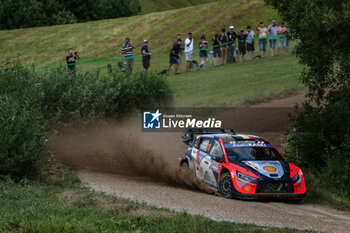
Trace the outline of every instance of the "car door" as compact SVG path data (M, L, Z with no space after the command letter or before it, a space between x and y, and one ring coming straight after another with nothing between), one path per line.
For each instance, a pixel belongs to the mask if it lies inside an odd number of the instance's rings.
M213 187L217 188L218 184L218 174L220 170L221 164L220 166L220 161L224 161L224 155L220 142L216 140L213 140L211 148L209 152L210 158L209 162L208 171L207 171L210 181L210 185ZM219 158L219 161L217 161L217 158Z
M209 153L211 147L212 141L212 139L207 137L202 137L200 140L199 145L197 150L193 150L191 154L195 165L195 174L200 180L204 180L205 176L205 172L203 172L209 168L209 162L210 158Z

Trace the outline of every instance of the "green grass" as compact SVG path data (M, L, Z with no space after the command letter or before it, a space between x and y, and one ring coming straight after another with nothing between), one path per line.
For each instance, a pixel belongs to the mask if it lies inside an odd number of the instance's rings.
M298 64L297 58L292 55L289 56L285 56L261 59L243 63L228 65L217 68L213 67L203 71L191 72L169 77L170 84L175 93L174 100L175 106L188 107L199 106L206 107L239 106L248 103L264 101L269 98L281 95L295 92L304 88L300 83L298 78L303 67Z
M344 192L340 189L335 192L329 189L319 177L318 174L311 170L310 171L305 169L304 171L306 179L306 182L308 190L308 194L305 200L306 203L314 203L326 205L341 210L350 211L350 197Z
M0 181L0 232L78 232L182 232L280 232L284 233L305 232L292 229L256 226L251 224L244 224L225 222L217 222L203 217L191 215L183 212L179 213L165 209L160 209L141 203L133 202L94 192L80 187L75 175L71 173L67 179L60 173L61 180L55 180L51 179L50 183L41 183L24 181L18 184L8 181Z
M152 58L150 71L159 72L168 66L170 48L178 32L185 36L190 30L194 35L194 48L198 50L198 43L200 35L205 35L209 41L214 34L218 33L222 27L228 28L229 25L235 25L236 29L245 28L247 24L254 26L259 21L263 20L268 22L274 19L279 19L275 10L265 5L263 0L222 0L190 7L130 17L89 22L76 24L0 31L0 49L3 55L0 59L0 64L16 59L18 55L22 64L26 66L33 64L37 67L49 65L65 64L65 58L68 48L72 47L75 51L79 51L81 58L80 62L122 57L120 52L123 39L128 36L136 47L134 54L139 55L143 39L147 38L150 42L149 46L154 54ZM250 102L259 101L285 93L292 92L303 88L298 82L298 75L301 71L301 67L294 56L268 59L241 64L229 65L218 68L209 68L205 71L185 73L175 77L169 76L170 85L175 91L174 106L235 106ZM78 66L78 70L99 70L107 73L106 67L109 62L117 70L117 61L87 64ZM162 7L166 5L165 9L171 8L174 3L167 1L156 1L142 0L142 4L149 5L156 10L155 5ZM134 67L136 71L142 70L141 58L137 57L134 62ZM206 2L206 0L199 0L186 3L191 4ZM195 60L199 61L198 52L193 55ZM183 61L180 68L181 73L185 70ZM186 5L179 2L179 6ZM256 55L260 52L256 51Z
M198 49L198 42L201 35L205 35L209 39L220 31L222 27L228 28L232 24L238 28L246 28L247 24L255 25L259 21L263 20L269 22L273 19L278 19L277 12L264 4L264 0L222 0L220 1L178 9L130 17L95 21L75 24L0 31L0 49L2 53L0 64L4 64L7 60L12 60L19 56L23 65L29 66L33 64L37 67L49 65L64 64L68 48L73 48L74 51L79 51L81 58L80 62L121 57L121 48L125 37L130 37L131 41L136 47L135 55L140 55L140 49L144 39L149 39L149 46L154 53L163 52L167 54L158 56L167 63L171 45L178 32L185 36L190 30L194 35L195 49ZM159 70L160 64L155 59L153 64L159 64L155 68ZM100 65L105 67L106 63ZM89 67L94 65L85 65Z
M142 9L142 13L149 13L163 11L174 9L182 8L205 3L214 2L218 0L179 0L175 1L157 0L140 0L141 8Z

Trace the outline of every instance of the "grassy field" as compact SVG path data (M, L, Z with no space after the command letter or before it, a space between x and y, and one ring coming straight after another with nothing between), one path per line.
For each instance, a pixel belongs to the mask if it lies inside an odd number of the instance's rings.
M284 56L261 59L248 62L228 65L216 68L211 67L204 71L188 72L181 75L169 76L169 81L171 86L174 91L174 105L184 107L218 107L239 106L248 103L260 102L267 99L301 90L305 87L298 80L302 67L298 63L297 59L294 55Z
M293 229L267 227L263 227L250 224L244 224L225 222L217 222L203 217L190 215L184 212L180 213L164 209L157 208L143 204L120 199L91 191L85 188L81 188L79 182L76 178L75 174L71 172L65 174L60 173L59 177L53 178L45 184L33 182L24 181L18 184L8 181L0 181L0 232L4 233L9 232L40 232L44 233L51 232L132 232L211 232L277 232L285 233L304 232Z
M0 31L0 49L3 55L0 59L0 65L19 57L21 62L25 66L33 65L37 67L52 65L65 64L65 59L67 48L72 47L75 51L79 51L81 58L80 62L84 62L117 58L122 56L120 50L123 40L126 36L130 37L136 48L134 55L140 55L140 49L143 39L147 38L150 42L149 46L153 53L150 71L159 72L167 67L171 45L178 33L186 34L190 30L194 35L194 48L198 50L198 40L201 35L205 35L208 40L222 28L231 25L235 25L236 29L245 28L247 24L253 25L262 20L269 22L273 19L279 19L275 11L264 5L263 0L221 0L209 3L178 9L130 17L67 25ZM175 92L174 106L235 106L250 102L258 101L285 93L292 92L303 88L298 82L298 75L301 71L301 67L294 56L277 57L241 64L237 64L216 68L210 67L205 71L191 72L169 77L170 84ZM102 72L107 72L106 65L111 64L114 69L118 69L117 60L108 62L92 63L78 66L77 70L98 70ZM152 1L144 0L140 3L156 8L153 4L166 9L171 8L173 3L164 0L163 4ZM134 62L134 70L142 70L141 58L137 57ZM208 1L204 0L190 1L185 4L195 4ZM193 55L195 60L199 61L198 52ZM184 72L184 63L181 63L180 71ZM256 42L256 56L259 52ZM185 5L180 2L179 6Z
M4 64L7 61L16 59L19 55L22 64L28 66L33 64L37 67L51 65L64 64L67 49L72 47L74 51L79 51L82 62L122 57L121 48L125 37L129 37L136 48L135 55L140 55L140 49L144 39L149 39L149 46L154 53L164 52L166 54L158 56L167 63L171 45L178 33L185 35L190 31L194 34L195 49L198 49L198 42L201 35L205 35L209 39L221 30L222 26L227 28L231 25L235 25L237 29L244 28L249 24L253 25L262 20L269 22L273 19L280 19L272 8L265 6L263 0L222 0L220 1L178 9L124 18L112 19L66 25L0 31L0 49L2 53L0 64ZM100 65L105 67L106 63ZM154 64L158 64L156 59Z
M148 13L163 11L175 9L182 8L190 6L213 2L218 1L216 0L179 0L175 1L155 0L140 0L141 8L143 13L147 14Z

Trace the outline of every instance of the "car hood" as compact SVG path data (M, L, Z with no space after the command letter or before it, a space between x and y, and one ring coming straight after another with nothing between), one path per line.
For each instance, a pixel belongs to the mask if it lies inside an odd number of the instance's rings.
M285 171L280 161L242 161L242 162L257 172L267 177L272 178L281 178L285 173Z

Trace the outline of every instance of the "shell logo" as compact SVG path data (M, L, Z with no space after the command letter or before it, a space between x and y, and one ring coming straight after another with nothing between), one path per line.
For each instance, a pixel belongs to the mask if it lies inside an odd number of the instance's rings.
M272 166L264 166L263 169L269 172L276 172L277 170L277 168Z
M245 185L247 186L244 186L245 191L247 191L247 192L251 190L251 186L249 185Z

